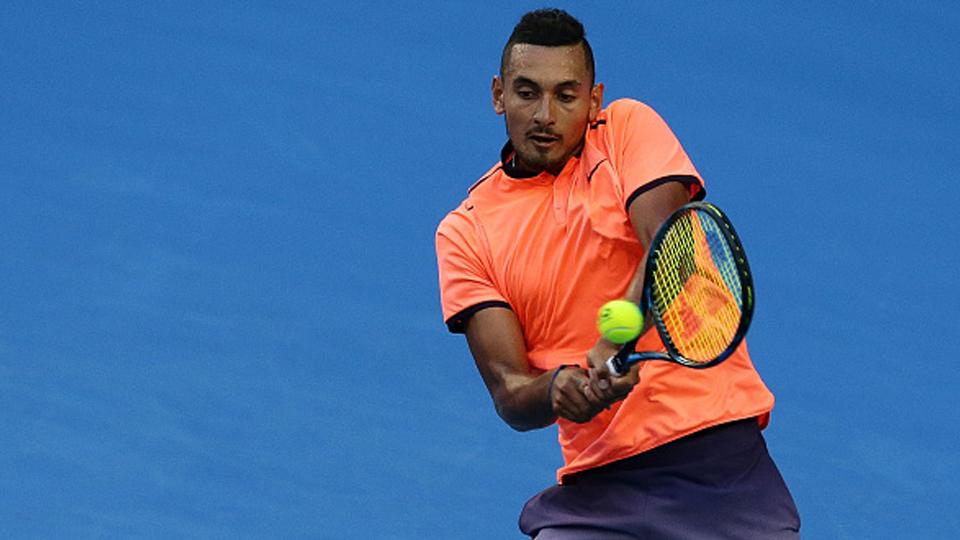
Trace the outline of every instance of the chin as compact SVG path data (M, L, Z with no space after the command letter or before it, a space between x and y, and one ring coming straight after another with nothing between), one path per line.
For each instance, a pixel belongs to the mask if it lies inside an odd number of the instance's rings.
M519 154L518 156L522 162L526 164L531 169L540 172L561 167L565 164L566 159L562 159L552 158L539 153L533 153L535 154L524 156L523 154Z

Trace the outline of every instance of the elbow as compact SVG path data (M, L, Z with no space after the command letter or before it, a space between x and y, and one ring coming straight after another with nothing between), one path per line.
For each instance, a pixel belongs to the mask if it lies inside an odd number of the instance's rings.
M554 417L546 418L540 418L541 415L531 414L531 412L522 407L518 407L513 404L500 401L496 401L496 411L499 417L512 429L518 432L525 432L545 427L550 425L554 422Z
M534 425L521 419L508 417L501 414L500 416L509 427L515 431L520 432L525 432L533 430L543 426Z
M498 407L497 412L501 419L513 430L519 432L523 432L530 431L538 427L527 422L522 418L517 415Z

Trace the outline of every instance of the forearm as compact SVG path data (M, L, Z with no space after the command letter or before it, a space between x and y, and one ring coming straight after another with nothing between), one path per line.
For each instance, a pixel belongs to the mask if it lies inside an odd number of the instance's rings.
M671 213L689 201L689 190L683 183L669 183L662 186L657 187L634 200L628 211L634 232L645 250L651 244L658 229ZM643 290L648 253L646 251L642 258L625 294L625 298L639 305L642 303ZM644 312L645 320L644 331L650 326L648 314Z
M642 299L647 256L645 253L638 266L623 298L640 306L642 303ZM646 332L652 325L649 313L643 313L643 323L640 333ZM607 344L613 346L613 344L607 342ZM601 341L605 341L601 336Z
M467 325L466 330L467 341L479 371L492 398L498 415L515 430L524 431L547 426L554 422L555 416L549 394L549 388L553 372L535 369L528 363L526 347L518 321L512 310L501 308L488 308L476 313Z
M589 387L590 378L586 369L571 365L555 368L528 380L503 399L497 399L499 415L512 427L520 432L550 425L558 418L578 423L588 422L611 403L600 398Z
M550 399L550 387L554 374L554 370L538 374L520 375L510 377L502 383L493 396L498 415L512 428L518 431L526 431L545 427L555 423L556 417Z
M646 253L641 260L637 268L625 294L624 298L638 305L641 303L642 291L644 279L644 271L647 258Z
M531 366L528 360L525 342L516 316L512 310L500 307L492 307L476 312L466 326L467 341L479 371L492 398L498 415L515 430L524 431L550 426L558 416L574 422L587 422L610 403L589 390L590 377L587 371L579 367L557 368L544 372Z

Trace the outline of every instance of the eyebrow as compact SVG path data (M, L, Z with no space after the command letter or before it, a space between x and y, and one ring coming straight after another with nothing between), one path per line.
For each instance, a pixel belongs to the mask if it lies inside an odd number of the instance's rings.
M513 84L514 87L525 85L532 86L536 88L540 88L540 84L526 77L519 76L514 79ZM563 81L555 85L555 87L564 87L579 88L583 83L578 80L573 79L569 80Z

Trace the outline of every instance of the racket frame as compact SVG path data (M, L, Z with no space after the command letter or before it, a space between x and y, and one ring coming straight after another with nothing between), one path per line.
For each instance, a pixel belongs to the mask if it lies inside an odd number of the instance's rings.
M754 286L746 254L731 222L719 208L707 202L698 201L686 204L672 213L659 228L650 246L644 272L644 285L642 291L640 310L646 317L649 312L661 340L665 346L666 352L656 351L635 352L635 348L640 336L623 344L619 351L607 360L607 368L613 375L622 376L636 363L649 360L661 360L670 361L695 369L702 369L712 367L724 361L737 349L744 338L752 320L754 305ZM742 286L742 307L740 321L733 338L726 348L711 360L706 362L696 361L685 357L677 350L661 316L653 309L652 292L653 275L657 261L657 251L673 224L688 212L703 212L716 222L728 245L735 260L735 264Z

